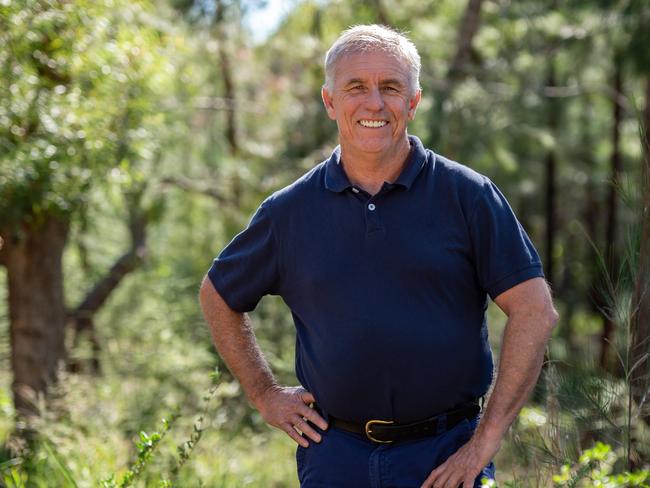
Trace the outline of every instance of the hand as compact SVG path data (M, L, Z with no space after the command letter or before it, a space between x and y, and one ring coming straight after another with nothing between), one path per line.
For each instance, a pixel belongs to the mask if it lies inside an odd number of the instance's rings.
M442 464L432 471L420 488L458 488L462 484L463 488L473 488L475 479L486 465L488 465L494 456L499 450L501 439L494 441L487 441L479 439L475 434L470 440L451 456Z
M274 386L265 391L259 398L255 405L266 422L275 427L284 431L297 443L303 447L308 447L309 443L306 438L298 433L298 430L315 442L320 442L322 436L309 425L308 420L323 430L327 430L327 423L317 412L307 405L315 402L314 396L303 388L299 387L288 387Z

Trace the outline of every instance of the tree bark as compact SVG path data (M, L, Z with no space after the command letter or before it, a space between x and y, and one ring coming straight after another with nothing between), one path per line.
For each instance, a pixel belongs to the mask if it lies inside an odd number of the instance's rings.
M221 71L224 88L224 97L229 101L230 109L225 111L226 121L226 139L228 143L231 155L237 155L240 149L238 136L236 115L237 111L236 104L236 97L229 53L228 53L224 44L223 38L219 43L219 48L218 48Z
M650 74L646 76L644 126L642 134L645 158L642 165L643 203L641 218L641 237L638 268L632 314L632 338L630 350L630 367L635 368L631 373L631 384L633 396L641 412L641 418L650 426L650 362L650 343L650 199Z
M376 16L377 23L387 26L392 27L392 23L391 23L385 8L381 0L370 0L369 3L370 7L374 9Z
M62 264L62 255L68 236L69 224L66 219L46 215L40 224L24 224L11 232L5 231L1 258L7 268L8 281L11 357L13 376L12 389L16 411L23 416L37 415L37 396L47 391L48 386L56 382L58 369L65 356L64 336L65 324L65 315Z
M224 91L224 98L228 101L229 109L225 111L226 123L226 138L229 148L231 154L235 156L239 153L240 149L239 137L237 127L237 109L235 84L233 76L231 57L227 47L227 36L225 32L225 13L226 7L222 0L217 0L215 4L216 10L214 24L216 37L218 44L218 55Z
M605 265L609 280L613 282L617 279L616 239L617 235L617 215L619 183L622 169L622 163L620 147L620 129L622 121L622 109L620 100L623 95L622 64L622 55L617 51L614 56L613 101L612 151L611 160L610 188L608 198L607 223L605 247ZM600 366L604 369L608 369L612 337L615 329L615 319L612 315L615 307L610 307L612 311L607 311L603 317L603 328L600 343ZM604 297L603 303L612 303L613 297Z
M470 58L473 40L478 30L480 23L480 15L482 0L469 0L460 26L456 53L449 67L446 78L449 83L460 79L465 76L465 69Z
M592 125L594 117L593 108L593 100L591 94L586 94L584 100L582 114L580 119L581 135L578 145L580 149L578 153L579 160L583 162L587 178L584 189L583 206L580 213L580 219L584 224L587 238L584 242L585 248L583 252L586 268L586 289L580 291L581 295L578 301L583 300L594 314L599 314L602 309L602 297L599 291L601 272L597 250L600 245L599 221L600 209L600 202L597 189L595 172L596 164L593 153L594 139ZM565 259L565 267L573 267L572 263Z
M469 0L458 31L457 49L451 61L441 87L433 87L433 106L431 110L428 145L441 150L440 145L443 132L444 116L443 103L452 96L455 85L466 75L466 67L471 57L472 43L480 24L480 17L482 0Z
M546 188L546 243L545 272L546 278L552 286L554 283L554 250L557 230L556 207L556 182L557 162L556 149L553 147L548 150L546 157L546 180L545 184ZM550 98L548 105L548 116L549 130L553 136L557 135L558 129L558 107L554 99ZM547 86L552 88L556 86L556 78L554 60L551 58L547 79Z

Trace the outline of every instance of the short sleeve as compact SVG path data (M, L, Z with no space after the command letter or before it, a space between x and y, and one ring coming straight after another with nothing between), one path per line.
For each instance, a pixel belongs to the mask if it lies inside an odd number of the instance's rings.
M481 193L477 196L469 222L469 231L471 236L477 274L481 287L494 299L503 292L522 282L532 278L544 276L541 261L537 252L525 231L516 218L506 199L493 182L486 178L486 184L482 186Z
M278 249L276 237L273 231L270 204L268 198L257 210L246 229L235 236L214 261L208 272L208 276L215 288L231 309L241 313L252 311L264 295L277 293L279 279L278 266Z

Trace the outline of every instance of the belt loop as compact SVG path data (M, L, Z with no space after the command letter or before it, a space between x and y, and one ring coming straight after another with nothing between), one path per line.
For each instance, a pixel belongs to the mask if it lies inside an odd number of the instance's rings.
M438 416L437 421L437 430L436 434L439 435L447 431L447 414L442 414Z

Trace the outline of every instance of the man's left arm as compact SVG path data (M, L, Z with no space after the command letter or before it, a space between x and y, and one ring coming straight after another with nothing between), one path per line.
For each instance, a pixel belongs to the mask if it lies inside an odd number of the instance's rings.
M553 305L549 289L543 278L533 278L515 286L497 296L494 301L506 314L508 318L503 338L496 382L487 407L472 438L445 462L434 470L424 482L421 488L458 488L462 482L464 488L472 488L475 479L499 450L503 437L526 401L536 383L542 365L547 342L559 317Z

